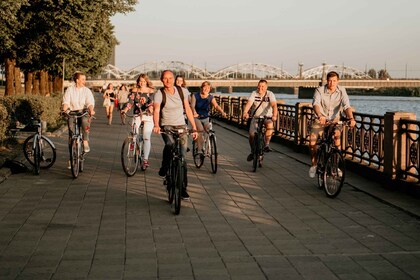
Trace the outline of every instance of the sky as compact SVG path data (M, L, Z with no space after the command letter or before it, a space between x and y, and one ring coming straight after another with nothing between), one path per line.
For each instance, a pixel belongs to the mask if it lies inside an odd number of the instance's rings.
M295 76L298 72L298 64L302 62L304 70L319 66L323 63L348 66L364 71L372 68L378 70L386 68L392 77L411 78L420 76L420 1L416 0L338 0L332 1L318 0L154 0L139 0L134 12L113 16L112 21L119 44L116 48L116 66L123 70L128 70L147 62L177 60L211 71L216 71L226 67L240 63L263 63L279 67Z

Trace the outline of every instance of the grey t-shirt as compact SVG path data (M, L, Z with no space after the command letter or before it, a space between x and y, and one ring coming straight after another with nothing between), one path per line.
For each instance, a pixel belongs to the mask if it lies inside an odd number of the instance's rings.
M166 92L166 102L164 107L160 113L161 115L161 126L167 125L176 126L185 125L184 110L183 103L176 87L175 88L175 92L173 95ZM159 89L154 95L154 99L153 99L155 103L162 103L162 93ZM188 101L188 97L190 93L188 89L182 88L184 99Z

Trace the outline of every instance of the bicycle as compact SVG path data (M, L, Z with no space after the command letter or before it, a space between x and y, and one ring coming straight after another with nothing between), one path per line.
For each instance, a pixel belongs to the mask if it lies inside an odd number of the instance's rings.
M192 146L193 158L195 166L199 168L203 165L205 157L210 157L211 168L214 175L217 171L217 157L218 157L216 141L216 136L215 132L212 128L212 123L210 120L208 127L208 131L201 131L198 133L205 133L205 136L203 144L203 153L199 153L198 148L197 140L193 140Z
M344 182L345 176L345 163L343 155L341 151L334 143L334 131L338 129L342 132L342 126L347 124L346 122L341 121L327 123L324 128L324 132L317 142L318 147L317 152L317 167L316 171L318 182L318 188L324 190L327 197L332 198L337 197L340 192Z
M164 186L166 183L168 195L168 201L171 205L174 204L174 212L177 216L180 212L181 206L181 196L182 190L186 188L187 184L187 167L185 159L181 152L181 137L184 135L190 133L186 127L175 127L171 129L166 129L160 132L172 136L175 142L171 150L171 155L164 182Z
M141 116L141 112L140 114L129 115L125 114L125 116L133 118L131 125L131 130L129 134L122 144L121 151L121 160L123 169L126 175L130 177L134 175L137 171L139 164L142 171L146 170L144 163L144 148L143 129L144 123L142 120L138 130L135 126L135 119Z
M56 159L56 149L52 141L48 138L42 134L41 122L39 118L32 118L32 126L36 127L36 132L32 135L26 138L23 144L23 152L26 159L33 167L33 171L35 175L40 175L40 169L47 169L51 167L55 163Z
M80 126L78 120L88 115L90 113L86 110L82 111L78 110L74 111L63 112L63 115L67 118L69 130L69 145L70 161L71 171L74 178L77 178L80 172L83 172L84 168L85 154L83 142L83 136L80 130ZM71 132L70 127L70 118L72 118L72 123L74 127L74 132Z
M252 161L252 171L256 173L257 167L262 167L262 163L264 158L264 152L265 140L264 140L267 129L265 125L265 120L271 119L271 117L261 116L259 117L255 117L256 121L255 126L256 124L256 130L254 134L252 149L253 158Z

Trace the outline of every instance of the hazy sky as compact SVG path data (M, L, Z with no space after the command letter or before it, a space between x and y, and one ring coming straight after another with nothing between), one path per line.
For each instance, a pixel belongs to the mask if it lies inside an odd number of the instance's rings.
M135 12L116 16L111 20L115 26L115 34L120 43L116 49L116 66L121 69L128 70L146 62L172 60L177 60L213 71L235 64L249 62L270 64L279 67L294 75L298 73L298 63L302 62L305 70L322 64L322 63L351 66L362 70L373 68L377 70L382 69L386 66L391 75L404 77L407 71L409 77L420 77L420 0L401 0L397 1L379 0L248 0L140 0Z

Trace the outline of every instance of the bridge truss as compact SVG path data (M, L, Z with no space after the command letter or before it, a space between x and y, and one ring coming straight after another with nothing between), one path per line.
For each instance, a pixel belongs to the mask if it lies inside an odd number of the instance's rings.
M340 78L353 79L371 79L371 77L364 72L360 70L351 67L334 65L324 65L316 67L307 70L302 73L302 78L305 79L321 79L324 72L326 75L328 72L333 71L337 72L340 76Z
M245 63L233 65L222 69L216 72L210 72L205 69L200 68L193 65L178 61L162 61L160 62L149 62L142 64L127 71L124 71L110 64L104 67L102 74L110 78L125 80L132 80L137 78L139 74L144 73L154 78L159 78L162 71L169 69L173 71L176 75L179 74L184 76L188 79L299 79L301 76L293 76L279 67L258 63ZM342 78L351 79L370 79L370 77L364 72L354 68L345 66L329 65L323 65L306 70L302 74L302 79L321 79L323 74L332 71L338 72Z

